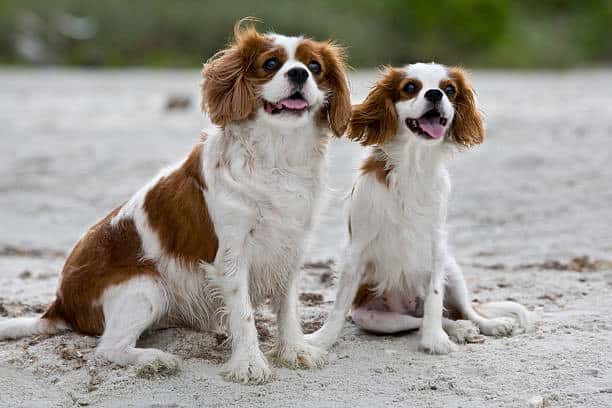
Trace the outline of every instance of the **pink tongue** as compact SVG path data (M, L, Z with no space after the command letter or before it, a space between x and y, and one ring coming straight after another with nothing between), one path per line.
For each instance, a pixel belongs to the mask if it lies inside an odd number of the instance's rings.
M444 135L445 127L439 123L440 118L436 117L431 120L424 118L418 119L419 127L431 137L436 139L441 137Z
M283 106L289 109L295 110L299 110L304 109L308 107L308 103L305 100L301 99L291 99L287 98L280 101L278 104Z

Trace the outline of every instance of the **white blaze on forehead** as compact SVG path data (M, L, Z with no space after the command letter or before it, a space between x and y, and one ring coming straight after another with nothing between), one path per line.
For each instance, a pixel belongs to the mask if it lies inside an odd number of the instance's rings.
M303 37L286 36L278 34L268 34L273 40L274 44L281 46L286 50L288 59L294 59L295 57L296 51L300 43L303 39Z
M404 68L407 76L415 78L421 81L423 85L423 90L426 90L439 87L439 83L440 81L448 78L448 72L446 67L442 65L433 63L418 63L409 65Z

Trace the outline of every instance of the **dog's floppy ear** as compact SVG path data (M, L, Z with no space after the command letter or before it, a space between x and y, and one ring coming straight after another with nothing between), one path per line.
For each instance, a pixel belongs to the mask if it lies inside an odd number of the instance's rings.
M456 85L457 90L457 94L453 102L455 113L450 133L453 141L458 144L465 147L470 147L482 143L484 138L484 128L483 115L478 109L474 91L469 82L467 73L462 68L453 67L448 69L450 77Z
M398 126L398 119L396 110L394 104L399 93L399 85L404 75L402 71L391 68L387 68L383 76L373 87L363 103L354 106L348 132L348 137L353 140L360 142L363 146L381 144L390 139L397 132Z
M328 98L328 105L323 112L334 134L339 137L343 135L348 125L351 114L351 109L350 94L345 71L345 56L343 48L331 41L324 44L321 50L321 57L326 68L325 77L331 92Z
M252 74L253 64L259 52L265 45L267 40L265 36L257 32L252 25L242 26L246 22L254 22L252 18L245 18L236 23L234 30L234 39L227 49L220 51L207 61L202 72L203 77L202 92L202 110L207 112L212 122L220 127L232 122L246 119L256 111L258 105L256 83Z

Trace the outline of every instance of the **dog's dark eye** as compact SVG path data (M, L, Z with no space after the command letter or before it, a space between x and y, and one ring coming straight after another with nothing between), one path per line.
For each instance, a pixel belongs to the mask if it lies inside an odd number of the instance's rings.
M403 91L409 94L416 92L417 88L418 88L416 83L412 82L408 82L404 87Z
M318 62L313 60L314 61L309 62L308 67L308 68L313 74L318 75L321 71L321 66Z
M450 96L454 95L456 92L456 90L454 86L452 85L448 85L444 88L444 92L449 96Z
M271 72L277 70L280 64L280 61L275 57L271 58L270 58L264 62L263 67L265 71Z

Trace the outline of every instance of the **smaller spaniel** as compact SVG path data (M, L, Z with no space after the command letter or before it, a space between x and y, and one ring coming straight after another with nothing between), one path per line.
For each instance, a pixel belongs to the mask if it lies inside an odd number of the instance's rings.
M203 69L203 108L217 128L196 144L183 161L161 172L124 203L90 228L74 247L65 264L56 298L41 317L0 320L0 340L69 329L85 334L101 336L95 353L116 364L159 365L174 370L179 362L175 356L157 349L137 347L136 341L146 329L162 324L228 333L233 352L223 372L225 379L245 383L263 383L272 377L268 360L260 350L254 318L255 309L269 298L278 316L279 338L269 355L279 366L314 368L325 363L325 352L305 342L297 312L299 272L306 243L324 186L326 145L330 136L342 136L349 121L351 107L342 49L331 42L259 32L252 26L236 25L233 43L210 59Z
M463 70L435 64L416 63L401 69L389 68L373 88L363 103L354 107L347 135L365 146L372 146L371 153L364 163L350 195L348 227L349 236L336 301L326 324L318 331L308 336L310 343L326 348L335 341L341 330L347 312L352 304L352 320L363 329L382 334L421 328L421 348L428 352L442 354L453 351L456 347L451 338L460 343L474 336L481 340L479 332L486 335L499 336L511 334L515 326L526 327L529 321L527 309L514 302L496 302L475 306L471 304L463 275L447 243L446 220L450 190L450 179L446 164L455 150L481 144L484 136L483 119L477 108L474 92ZM450 320L459 316L470 320Z

